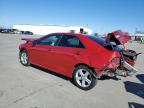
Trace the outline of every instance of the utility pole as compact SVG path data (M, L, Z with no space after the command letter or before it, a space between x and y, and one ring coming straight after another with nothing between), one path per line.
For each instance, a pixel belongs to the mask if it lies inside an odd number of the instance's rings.
M135 31L136 34L138 30L136 26Z

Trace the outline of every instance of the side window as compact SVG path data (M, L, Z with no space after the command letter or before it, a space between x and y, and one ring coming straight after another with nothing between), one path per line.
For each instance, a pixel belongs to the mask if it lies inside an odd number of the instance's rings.
M63 37L60 43L60 46L68 47L81 48L86 48L84 46L79 39L80 38L74 37L76 36L67 35L63 35Z
M39 41L39 44L43 45L54 46L55 46L58 40L59 39L57 35L52 35L47 37L46 37L43 39Z

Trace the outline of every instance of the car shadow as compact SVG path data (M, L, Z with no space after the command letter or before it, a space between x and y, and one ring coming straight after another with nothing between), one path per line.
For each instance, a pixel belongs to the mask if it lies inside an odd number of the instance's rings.
M124 82L124 83L126 91L133 94L138 96L142 98L144 98L144 84L132 82L131 81L128 81Z
M122 80L120 78L116 77L117 76L112 77L105 75L102 76L98 79L101 80L116 80L114 81Z
M128 102L129 108L144 108L144 105L133 102Z
M137 76L136 74L136 78L138 78L143 84L144 82L144 74L138 74Z
M35 68L44 72L55 76L63 79L71 82L72 80L72 79L65 76L61 74L59 74L53 71L39 67L35 65L31 65L31 67Z

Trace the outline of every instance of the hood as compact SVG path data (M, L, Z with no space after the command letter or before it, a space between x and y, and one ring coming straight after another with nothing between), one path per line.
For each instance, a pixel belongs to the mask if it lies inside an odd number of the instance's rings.
M129 36L129 35L125 33L120 30L119 30L112 32L107 35L106 38L106 43L109 42L115 42L117 46L118 45L124 45L126 43L130 40L131 40L131 36Z

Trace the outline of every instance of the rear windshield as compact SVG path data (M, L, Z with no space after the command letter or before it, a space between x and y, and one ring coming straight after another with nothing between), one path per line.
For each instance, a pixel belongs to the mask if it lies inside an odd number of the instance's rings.
M87 37L94 41L102 46L104 46L105 40L103 38L95 37L97 36L92 36L88 35Z
M112 50L112 46L111 48L112 45L114 49L116 51L121 51L123 49L119 47L119 46L112 43L105 43L105 39L99 37L88 35L87 36L87 37L100 45L106 48L107 49Z

